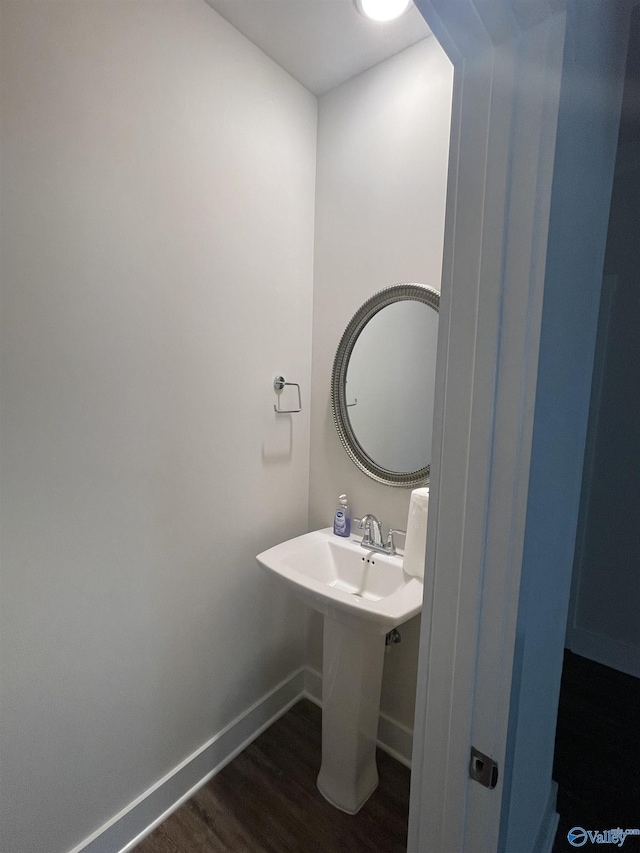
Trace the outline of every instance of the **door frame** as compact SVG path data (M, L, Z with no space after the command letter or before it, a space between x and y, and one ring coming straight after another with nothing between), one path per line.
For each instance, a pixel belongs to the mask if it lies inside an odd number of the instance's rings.
M469 780L468 772L470 744L495 758L501 772L508 761L507 744L528 497L552 189L567 17L566 2L551 0L415 0L418 7L454 66L453 103L431 475L432 506L429 522L414 735L408 852L497 850L500 843L504 772L493 791ZM546 819L555 819L553 806Z

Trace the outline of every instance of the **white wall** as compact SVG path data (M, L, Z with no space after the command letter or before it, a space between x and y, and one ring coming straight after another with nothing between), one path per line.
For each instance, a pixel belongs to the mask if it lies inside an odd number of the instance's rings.
M74 846L303 662L305 614L259 571L254 554L307 528L316 100L199 0L94 0L90 3L2 0L2 157L2 808L0 849L9 853L59 852ZM308 409L294 418L274 416L272 381L277 371L302 384Z
M322 96L319 101L316 203L311 449L310 528L330 525L339 493L347 492L354 515L373 512L387 525L406 527L410 491L377 484L357 469L342 448L332 420L329 391L332 362L343 331L358 307L378 290L395 283L416 281L440 288L453 68L434 38L429 38ZM413 726L419 620L415 619L402 630L403 642L388 654L381 709L403 724ZM314 621L310 638L310 661L315 668L321 669L321 620Z

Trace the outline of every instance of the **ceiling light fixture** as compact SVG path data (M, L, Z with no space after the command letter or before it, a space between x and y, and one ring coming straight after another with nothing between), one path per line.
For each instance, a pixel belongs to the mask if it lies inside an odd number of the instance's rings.
M375 21L381 22L385 22L393 20L399 17L407 11L412 0L356 0L356 5L359 11L366 17Z

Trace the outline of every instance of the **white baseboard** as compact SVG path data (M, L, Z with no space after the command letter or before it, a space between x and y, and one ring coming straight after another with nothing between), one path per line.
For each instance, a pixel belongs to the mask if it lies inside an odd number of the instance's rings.
M202 746L115 816L73 849L70 853L127 853L190 797L266 729L305 695L305 668L303 667L282 682Z
M159 825L266 729L304 696L321 706L322 676L308 667L302 667L278 685L106 823L75 847L68 853L128 853ZM381 713L378 732L378 746L409 768L413 734L411 730Z
M571 626L567 632L566 646L574 653L627 674L640 678L640 651L637 646L632 646L596 633Z
M557 783L552 781L547 802L533 849L534 853L552 853L553 846L559 823L559 816L556 812L557 790L558 788Z
M380 711L379 719L377 745L384 751L407 767L411 769L411 761L413 738L413 731ZM305 696L322 708L322 674L307 666L305 673Z

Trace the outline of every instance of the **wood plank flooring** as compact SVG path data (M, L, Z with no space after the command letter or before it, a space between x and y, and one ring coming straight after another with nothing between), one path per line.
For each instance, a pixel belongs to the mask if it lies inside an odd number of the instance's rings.
M378 750L379 787L357 815L346 815L328 804L315 788L321 755L321 710L307 700L302 700L258 738L187 802L135 848L136 853L406 853L410 770Z

